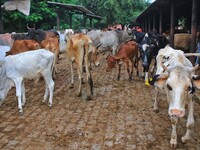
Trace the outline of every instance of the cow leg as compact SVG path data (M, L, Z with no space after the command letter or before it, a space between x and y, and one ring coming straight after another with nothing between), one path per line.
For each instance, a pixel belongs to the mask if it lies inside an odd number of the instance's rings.
M70 65L71 73L71 83L69 87L70 88L74 88L74 76L73 63L74 62L70 61Z
M177 138L176 125L178 122L178 118L177 117L173 117L171 116L172 130L171 136L170 143L171 148L176 148L177 144Z
M194 113L193 115L194 111L194 102L191 97L190 100L188 104L188 109L189 113L188 111L187 125L186 123L187 129L186 133L182 138L182 142L184 142L184 143L190 140L191 138L190 133L191 135L191 129L193 128L194 124Z
M79 78L79 86L77 95L79 98L82 94L81 92L82 90L82 67L79 65L77 65L77 70Z
M131 74L129 66L129 60L125 60L126 65L128 74L129 76L129 81L132 82Z
M23 114L22 105L21 97L22 93L22 80L24 79L15 79L14 82L15 82L16 90L16 95L18 98L18 105L19 113L22 114Z
M24 81L22 81L22 106L24 106L26 102L25 90Z
M157 112L155 113L159 112L158 101L158 97L159 91L157 87L155 87L155 91L154 89L155 93L154 106L154 112Z
M120 78L121 70L121 65L123 64L119 64L119 69L118 67L119 70L117 79L119 82Z
M49 89L47 83L44 84L46 84L45 87L45 93L43 99L43 101L41 102L45 103L48 97L49 91ZM45 82L46 82L46 81L45 80Z
M91 56L91 52L89 55L89 56L86 54L84 58L85 60L85 64L87 77L87 81L89 85L90 91L90 95L86 97L88 98L85 99L90 100L91 100L93 96L93 82L90 70L89 71L89 66L88 57L92 57Z
M131 60L130 58L131 64L131 80L133 80L133 74L134 62L133 57Z
M135 58L134 65L135 69L136 67L137 76L139 76L139 67L138 69L139 64L137 56Z
M148 72L145 72L145 81L149 80L148 79Z
M48 104L50 108L52 107L53 95L54 86L54 82L51 76L50 77L48 73L44 73L43 75L45 80L46 86L45 94L44 97L44 101L47 99L48 95L48 91L49 89L49 94L50 92L49 97L49 104ZM48 90L47 87L47 85L48 86Z

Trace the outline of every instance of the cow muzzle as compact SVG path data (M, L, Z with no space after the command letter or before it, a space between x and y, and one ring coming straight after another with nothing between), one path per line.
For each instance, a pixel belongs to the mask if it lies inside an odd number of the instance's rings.
M184 117L185 113L185 110L181 109L173 108L169 110L169 115L175 117Z

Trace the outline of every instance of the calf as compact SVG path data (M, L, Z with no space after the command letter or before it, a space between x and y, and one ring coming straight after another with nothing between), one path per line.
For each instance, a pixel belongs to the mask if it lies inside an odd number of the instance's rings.
M79 87L78 91L77 96L81 96L82 94L82 81L83 75L82 70L83 66L85 66L87 79L90 89L90 95L88 95L86 99L92 99L93 93L93 82L91 74L89 67L91 59L91 57L93 49L92 42L88 35L80 34L75 34L77 35L72 35L68 37L67 42L67 46L66 50L67 56L70 62L71 72L71 86L69 87L73 87L74 85L74 79L73 66L73 62L75 62L77 69L79 77Z
M59 55L59 42L57 37L53 38L49 38L45 40L44 39L41 43L41 48L47 49L48 50L52 52L53 54L54 52L55 58L53 68L53 77L55 77L55 73L57 72L56 63L58 63Z
M52 69L54 58L54 54L44 49L39 49L41 50L34 51L30 51L22 53L15 55L5 57L3 61L2 59L0 62L0 102L1 105L7 95L8 92L12 86L16 86L16 95L18 98L18 104L19 112L23 114L22 106L25 105L26 100L25 96L25 92L24 79L34 79L41 76L42 75L44 78L46 85L45 93L44 98L44 103L47 99L50 91L49 101L49 105L51 108L52 104L53 96L54 82L51 75L52 73Z
M6 52L6 56L11 55L13 55L24 52L31 50L36 50L40 48L39 42L38 44L36 41L32 40L16 40L13 44L12 49L11 47L10 51Z
M118 63L119 67L119 70L117 79L119 80L120 78L121 66L122 62L125 62L127 67L127 71L129 75L129 80L132 81L133 68L133 64L137 70L137 76L139 72L138 71L138 48L137 43L133 41L130 41L126 43L121 45L119 48L119 50L114 56L110 56L110 54L107 58L107 69L105 70L109 71L113 68L114 68L117 63ZM131 71L130 73L129 66L129 62L130 60L132 64ZM134 57L135 59L135 64L134 61Z
M188 115L187 122L186 127L187 125L187 130L186 134L182 137L182 142L187 142L185 141L190 140L191 136L190 137L191 130L194 125L194 114L193 116L194 108L194 102L192 99L193 95L195 91L195 87L199 89L200 89L200 77L195 75L194 72L198 67L198 66L193 67L190 61L185 57L183 52L178 50L178 51L174 50L168 46L163 49L161 49L156 59L157 59L157 74L153 81L151 81L154 86L160 90L164 89L167 95L167 100L169 104L168 113L170 115L172 124L172 130L170 143L171 147L176 147L177 145L177 140L176 125L178 122L178 118L181 118L185 116L185 106L187 103L188 107ZM156 96L154 104L154 109L158 109L158 107L157 96Z

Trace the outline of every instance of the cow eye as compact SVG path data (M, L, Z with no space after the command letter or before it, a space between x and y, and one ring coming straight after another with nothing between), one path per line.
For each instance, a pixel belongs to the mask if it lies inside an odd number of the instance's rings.
M172 87L167 84L168 91L169 89L171 92L172 88Z

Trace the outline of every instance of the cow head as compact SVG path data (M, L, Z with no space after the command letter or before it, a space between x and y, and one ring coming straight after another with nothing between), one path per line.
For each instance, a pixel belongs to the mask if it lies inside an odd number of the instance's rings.
M139 48L141 56L142 63L143 67L147 69L148 70L152 57L152 50L154 47L154 45L143 44L142 47L140 44Z
M112 68L114 68L115 67L117 62L115 58L113 56L109 55L108 55L106 59L107 59L107 67L106 71L108 72L112 70Z
M167 71L157 76L157 80L156 78L155 81L154 85L159 88L163 88L166 90L169 107L168 112L170 116L181 117L183 117L185 114L185 105L187 104L188 100L188 98L192 96L192 95L195 91L195 87L199 89L200 89L200 77L195 75L194 74L195 69L196 70L198 66L193 67L177 66L173 67L169 69L167 67L163 66L163 69Z
M96 67L100 66L100 58L98 49L98 45L97 47L93 46L92 56L91 57L91 61Z

